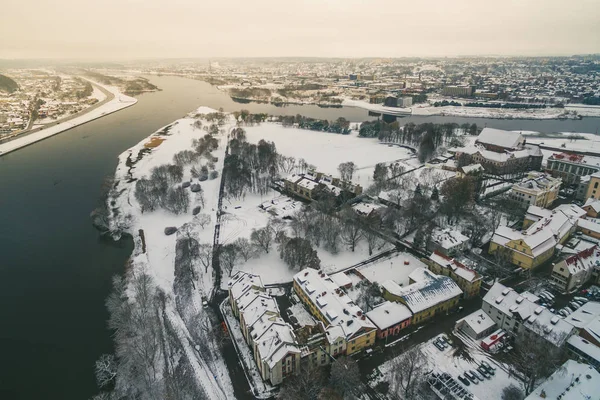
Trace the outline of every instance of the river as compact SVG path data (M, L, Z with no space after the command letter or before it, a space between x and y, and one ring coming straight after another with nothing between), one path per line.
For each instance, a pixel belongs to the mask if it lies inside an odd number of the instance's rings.
M123 272L123 267L132 249L130 241L114 242L100 238L90 223L89 214L97 205L99 191L103 178L115 170L118 155L151 133L201 105L232 111L242 109L273 114L302 114L310 117L333 119L342 116L352 121L372 120L364 109L352 108L322 108L315 106L299 106L277 107L266 104L239 104L206 83L182 78L149 76L150 81L164 90L140 96L137 105L78 127L0 158L0 312L1 330L0 399L87 399L97 392L93 370L95 360L102 354L113 351L110 333L106 328L107 313L103 303L110 290L112 275ZM537 130L547 132L559 131L596 132L600 119L585 119L578 121L494 120L445 117L407 117L400 122L469 122L506 129Z

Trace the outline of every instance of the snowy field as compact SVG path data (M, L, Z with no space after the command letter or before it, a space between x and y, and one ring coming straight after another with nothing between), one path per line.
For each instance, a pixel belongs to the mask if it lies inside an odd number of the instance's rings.
M137 103L137 99L123 94L115 87L103 85L93 81L93 83L102 87L106 90L110 92L115 96L112 100L93 110L70 120L40 130L31 134L21 137L0 145L0 155L8 153L29 145L85 123L112 113L131 106Z
M367 188L372 182L373 171L377 163L409 160L409 165L418 165L418 162L409 150L396 146L389 146L379 143L377 139L359 138L356 132L345 135L313 131L287 127L274 123L263 123L263 124L244 128L247 133L247 140L255 144L261 139L268 141L273 141L276 145L278 153L288 156L292 156L297 159L304 158L306 162L315 166L318 171L339 176L338 165L343 162L352 161L357 165L357 170L354 175L353 181L360 184L363 188Z
M428 364L428 370L438 373L445 372L449 373L456 381L458 376L469 370L475 370L481 361L485 361L496 368L495 373L492 377L476 384L472 383L467 387L460 383L465 389L469 391L479 400L502 400L502 390L512 384L520 388L520 382L509 376L506 366L497 362L489 357L484 351L478 348L476 343L472 342L468 344L468 353L472 360L468 360L455 354L455 347L449 347L442 351L437 348L433 343L440 336L438 336L418 346L426 356ZM383 380L390 381L394 371L394 360L390 360L379 367L379 370L383 376Z
M523 132L523 135L526 136L526 142L534 144L541 144L557 148L555 152L571 150L589 151L593 151L600 154L600 135L597 135L589 133L577 133L561 132L551 137L536 137L540 134L536 132Z

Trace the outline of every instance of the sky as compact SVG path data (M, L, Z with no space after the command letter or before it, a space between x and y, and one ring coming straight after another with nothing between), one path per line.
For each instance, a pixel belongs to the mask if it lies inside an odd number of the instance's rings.
M2 0L3 17L0 26L0 59L39 58L59 58L97 60L116 60L146 58L267 57L394 57L484 55L564 55L600 53L600 0L295 0Z

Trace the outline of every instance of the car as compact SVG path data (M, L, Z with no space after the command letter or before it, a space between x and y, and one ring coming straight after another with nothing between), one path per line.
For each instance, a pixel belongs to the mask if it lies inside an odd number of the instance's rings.
M442 351L446 348L437 340L432 343L441 351Z
M475 370L470 370L470 371L479 381L483 382L485 379L482 375Z
M465 377L469 380L476 385L480 382L479 381L476 376L469 371L466 371L464 374Z
M489 367L484 365L483 366L483 362L480 366L480 368L482 368L484 370L491 376L495 375L495 373L493 369Z
M460 376L459 374L458 379L462 384L466 386L470 386L470 380L461 375Z
M566 306L562 309L564 309L570 314L574 312L575 311L571 308L572 307Z
M494 371L496 370L496 367L492 364L491 364L484 360L484 361L481 362L481 366L482 364L486 369Z
M582 306L577 303L572 301L569 303L569 307L575 310L581 307Z
M480 365L481 366L477 367L477 371L483 376L488 379L492 378L491 377L490 373L482 366Z
M575 300L579 302L587 303L590 300L584 297L576 296L575 295L574 300Z
M549 311L553 313L556 313L556 310L554 308L550 308Z
M569 314L566 311L562 309L560 309L559 311L558 309L558 314L563 317L565 318L568 317Z

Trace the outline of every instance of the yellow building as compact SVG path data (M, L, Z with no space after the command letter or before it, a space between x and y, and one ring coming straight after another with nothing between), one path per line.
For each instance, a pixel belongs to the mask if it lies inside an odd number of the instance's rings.
M367 318L363 312L331 278L322 272L310 268L306 268L295 275L293 282L294 291L307 307L311 314L324 323L330 335L344 339L345 345L345 354L350 355L374 345L377 330L374 324ZM336 340L329 341L337 344Z
M600 200L591 198L590 197L582 207L586 212L586 216L593 218L598 218L598 216L600 212Z
M591 198L592 199L599 199L600 197L600 172L596 172L591 175L590 174L590 179L585 197L586 200Z
M600 224L597 223L586 219L580 219L578 222L578 230L582 232L584 234L591 237L598 239L600 239Z
M413 314L411 324L417 324L422 323L434 317L436 314L445 313L457 306L463 293L459 287L450 277L437 275L424 268L418 268L409 275L409 285L405 287L400 286L392 280L385 281L382 285L384 298L390 301L395 301L406 305Z
M465 298L471 298L479 295L482 279L482 277L475 271L467 267L461 263L453 259L438 252L433 252L427 260L423 260L428 266L430 271L434 272L435 274L448 276L454 280L463 292Z
M536 171L532 171L520 182L514 185L510 192L509 197L527 207L532 206L536 206L544 208L550 207L558 197L559 192L562 182L561 178L554 178L547 174Z
M513 265L526 269L535 268L552 257L557 244L563 244L576 229L578 219L585 215L585 211L577 206L570 204L560 205L554 210L536 214L541 214L537 220L528 226L526 221L531 221L538 208L529 207L525 222L528 227L522 231L515 230L505 226L501 226L496 229L489 247L489 253L492 254L499 250L508 252Z

